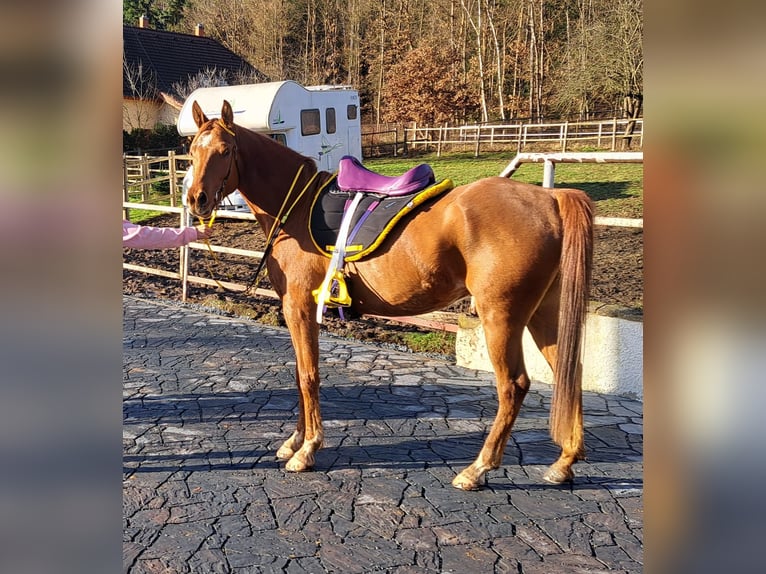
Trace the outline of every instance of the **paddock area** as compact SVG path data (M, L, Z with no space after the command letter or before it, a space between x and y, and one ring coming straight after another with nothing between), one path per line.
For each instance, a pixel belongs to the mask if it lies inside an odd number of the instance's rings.
M123 296L124 572L394 572L398 573L615 571L635 573L643 571L643 407L640 401L608 394L583 393L587 461L575 464L575 482L556 487L542 482L542 474L560 452L546 433L551 387L533 381L505 452L502 468L490 472L487 487L467 493L449 485L456 473L474 458L498 406L491 373L458 367L444 360L326 336L321 338L321 396L325 426L325 447L317 452L315 471L287 474L274 453L293 429L297 403L294 355L287 330L220 315L201 307Z

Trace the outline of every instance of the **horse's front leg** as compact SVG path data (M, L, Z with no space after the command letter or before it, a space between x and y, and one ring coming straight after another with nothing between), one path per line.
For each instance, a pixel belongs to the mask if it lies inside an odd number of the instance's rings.
M298 400L299 398L298 419L296 429L286 441L281 445L276 454L277 458L281 460L288 460L292 458L296 451L300 449L304 442L305 432L305 418L304 401L300 389L300 372L296 365L295 374L295 380L298 385L299 393Z
M318 367L319 345L319 327L313 317L312 302L303 298L296 302L292 297L285 297L283 301L284 312L296 355L296 382L299 394L299 408L298 423L295 431L283 444L277 452L277 458L287 459L286 471L304 471L313 467L315 461L314 454L323 444L323 428L319 400L319 386L320 380Z

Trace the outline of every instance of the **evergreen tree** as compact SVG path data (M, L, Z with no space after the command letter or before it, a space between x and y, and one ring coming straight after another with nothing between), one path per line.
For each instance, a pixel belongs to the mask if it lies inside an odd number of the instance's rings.
M123 0L123 21L124 25L137 26L140 16L145 15L149 18L150 26L155 29L162 30L168 30L179 23L183 18L186 0Z

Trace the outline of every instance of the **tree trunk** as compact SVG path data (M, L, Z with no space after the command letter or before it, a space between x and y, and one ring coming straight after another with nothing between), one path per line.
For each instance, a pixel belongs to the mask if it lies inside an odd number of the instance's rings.
M626 125L622 146L624 150L629 150L632 142L632 135L635 129L636 122L635 120L640 116L641 108L642 96L638 94L630 94L624 97L624 106L627 114L630 119Z

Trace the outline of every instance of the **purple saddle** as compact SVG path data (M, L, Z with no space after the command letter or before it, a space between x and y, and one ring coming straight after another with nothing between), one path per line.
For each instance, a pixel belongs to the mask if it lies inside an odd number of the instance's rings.
M432 168L426 164L417 165L399 176L394 177L381 175L366 168L355 158L351 156L343 156L339 163L337 182L338 188L343 191L359 191L394 196L405 195L425 188L435 183L435 178Z

